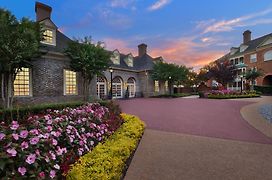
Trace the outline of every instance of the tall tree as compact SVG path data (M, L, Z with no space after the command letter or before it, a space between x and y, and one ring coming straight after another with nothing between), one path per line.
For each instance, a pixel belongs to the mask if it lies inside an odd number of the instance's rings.
M81 72L83 79L83 86L84 100L87 101L89 97L89 88L91 80L97 75L101 75L103 71L104 71L109 67L110 63L110 53L104 49L103 45L104 44L100 42L96 44L93 44L90 38L91 37L86 37L82 40L76 40L70 43L67 49L66 48L66 52L71 59L71 65L70 65L73 70L77 72Z
M246 81L247 80L251 81L251 84L250 89L253 90L254 88L254 81L259 77L263 76L263 74L264 74L262 70L258 70L255 68L251 69L249 69L245 74Z
M169 63L161 62L160 62L155 63L155 64L151 75L154 80L163 81L168 81L169 86L168 84L169 91L171 94L173 85L179 85L185 82L189 71L187 67L182 65L179 66L179 65Z
M208 69L207 76L208 78L212 78L216 80L217 82L222 84L225 88L228 82L233 82L235 75L234 66L232 65L227 61L222 62L218 61L217 61L208 66L210 67Z
M40 55L39 51L40 41L42 37L42 32L39 23L30 20L26 18L22 18L21 20L17 20L15 16L8 11L0 8L0 62L1 84L1 92L3 103L5 108L11 108L14 94L14 90L13 86L16 75L23 67L31 67L30 61L35 57Z

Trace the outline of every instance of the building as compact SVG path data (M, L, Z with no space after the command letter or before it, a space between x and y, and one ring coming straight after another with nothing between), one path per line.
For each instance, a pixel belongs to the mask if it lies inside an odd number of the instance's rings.
M272 86L272 33L263 36L255 39L251 39L251 31L248 30L243 33L243 40L242 44L238 47L232 47L229 53L225 56L228 61L235 66L235 69L237 73L236 77L233 83L228 84L228 89L236 90L245 89L246 83L250 83L250 85L254 85L263 86ZM250 69L255 69L264 71L264 76L257 78L255 82L246 82L245 78L241 75L245 72Z
M37 21L43 24L44 32L44 39L41 43L44 45L41 49L43 55L39 58L32 60L32 68L23 68L22 71L17 74L14 84L14 104L31 104L49 102L77 101L83 99L83 85L82 78L79 72L75 72L70 69L70 58L63 53L71 40L61 32L51 19L52 8L42 3L36 2L35 9ZM161 57L154 58L147 54L147 44L140 44L138 47L138 54L135 58L132 54L122 54L117 49L112 52L111 61L112 63L110 69L104 72L102 76L94 78L90 85L90 93L93 98L107 98L109 93L112 74L113 94L113 98L124 98L127 91L130 98L144 96L150 96L159 93L164 93L167 89L164 82L153 81L150 76L150 71L152 70L153 66L156 61L164 61Z

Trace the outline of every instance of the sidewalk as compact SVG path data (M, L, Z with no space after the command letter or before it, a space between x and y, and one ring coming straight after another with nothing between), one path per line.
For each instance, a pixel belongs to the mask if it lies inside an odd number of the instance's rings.
M189 135L159 131L147 129L131 163L126 176L124 180L175 180L179 179L190 180L243 180L271 180L272 174L272 145L237 141Z

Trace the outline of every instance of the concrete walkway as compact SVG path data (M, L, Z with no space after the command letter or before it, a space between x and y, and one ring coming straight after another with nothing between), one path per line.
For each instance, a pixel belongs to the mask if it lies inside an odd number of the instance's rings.
M243 179L247 180L256 179L266 180L272 178L272 139L268 137L245 121L239 112L242 107L251 105L254 102L225 100L191 99L178 98L176 99L138 99L123 101L118 101L124 112L140 116L147 123L147 129L131 163L125 178L127 180L150 180L154 179L159 180L193 179L201 180L226 179L237 180Z

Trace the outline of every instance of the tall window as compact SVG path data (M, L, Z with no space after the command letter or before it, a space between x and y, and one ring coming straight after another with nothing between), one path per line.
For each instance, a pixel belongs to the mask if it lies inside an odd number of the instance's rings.
M159 81L155 81L155 92L159 92Z
M48 29L44 31L43 34L43 41L42 42L49 44L53 44L53 31Z
M168 81L165 81L165 90L168 91L169 90L168 87Z
M122 98L122 90L123 92L122 85L122 81L120 77L115 77L112 82L112 94L113 98Z
M98 76L97 79L97 94L98 98L102 99L106 98L106 81L104 77Z
M127 82L128 89L129 95L129 97L135 97L135 93L136 89L135 82L134 78L129 78Z
M77 80L76 82L77 77L76 72L68 70L64 70L64 95L76 95L77 93Z
M14 96L28 96L32 95L30 93L30 72L29 68L22 68L22 70L21 71L17 73L14 83Z
M272 50L268 51L264 54L264 61L268 61L272 60Z
M257 62L257 55L255 54L251 54L250 57L250 62L252 63Z

